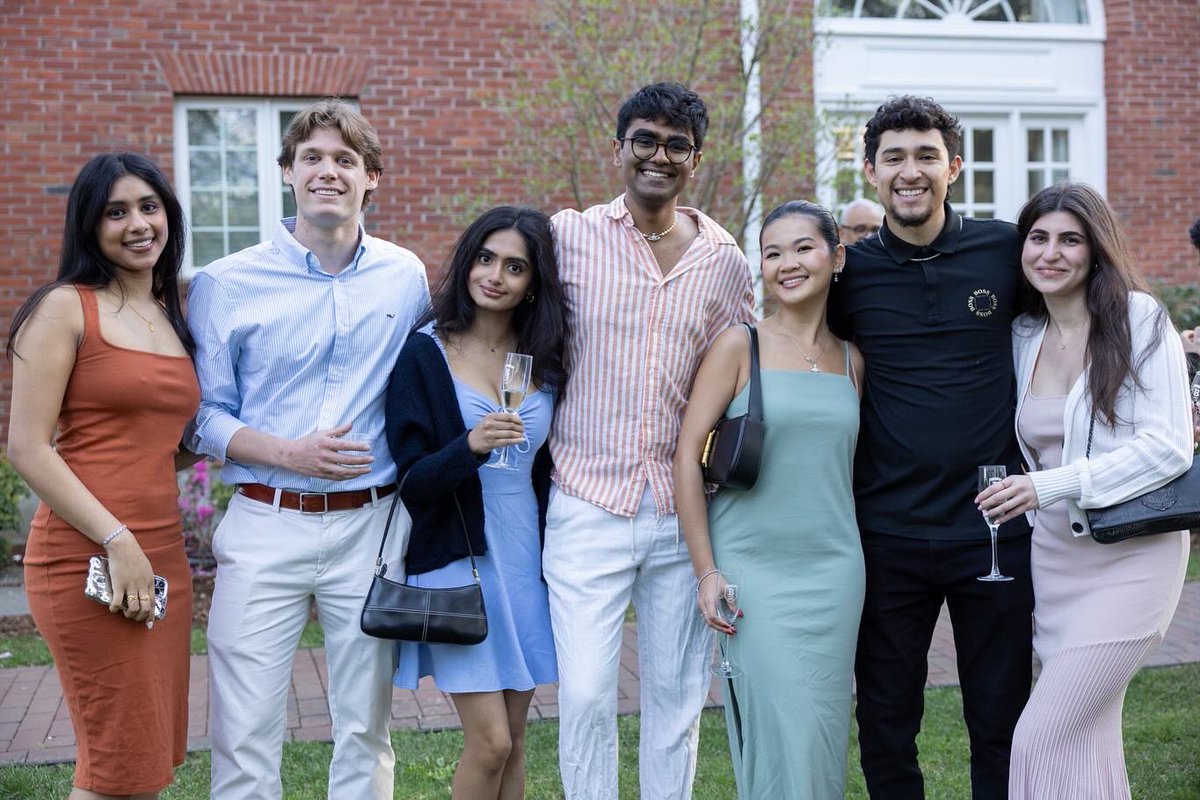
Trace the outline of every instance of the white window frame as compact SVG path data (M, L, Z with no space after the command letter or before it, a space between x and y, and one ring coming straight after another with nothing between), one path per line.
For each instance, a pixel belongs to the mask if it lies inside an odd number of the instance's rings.
M1033 23L982 21L959 18L934 20L926 19L824 16L820 14L824 0L814 0L814 30L818 33L889 36L894 37L917 36L977 37L1007 39L1048 39L1064 41L1103 41L1105 28L1104 0L1086 0L1088 21L1082 24L1052 23L1039 22Z
M282 197L282 174L276 159L280 149L283 131L279 127L280 112L301 110L314 100L303 98L241 98L214 96L176 97L174 113L174 145L175 185L185 216L190 221L182 275L189 277L202 267L195 266L192 261L191 204L191 189L187 113L192 110L250 109L256 111L256 164L258 176L258 225L260 241L265 241L271 236L278 221L283 216Z

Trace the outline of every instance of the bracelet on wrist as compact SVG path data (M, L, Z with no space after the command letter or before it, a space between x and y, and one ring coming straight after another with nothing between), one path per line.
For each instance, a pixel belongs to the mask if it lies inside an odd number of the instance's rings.
M129 530L128 525L123 524L119 527L102 539L100 543L102 547L107 548L110 543L123 533L128 532Z
M720 569L714 567L707 570L698 578L696 586L696 592L699 593L702 582L711 575L719 573Z

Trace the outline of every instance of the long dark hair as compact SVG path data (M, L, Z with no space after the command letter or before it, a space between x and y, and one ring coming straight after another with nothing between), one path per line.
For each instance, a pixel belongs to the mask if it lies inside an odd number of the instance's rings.
M117 279L118 268L101 253L96 234L114 185L122 177L132 175L145 181L161 199L168 223L168 239L163 251L153 268L152 289L153 298L163 306L173 328L189 355L194 353L194 342L183 315L178 278L185 249L185 224L181 205L167 178L152 160L140 154L124 152L98 154L88 161L77 176L68 197L59 267L55 281L39 288L16 312L10 327L7 351L10 358L14 355L13 341L20 329L47 293L60 286L75 285L101 290Z
M1159 307L1150 344L1141 354L1134 354L1128 312L1130 292L1152 293L1132 255L1126 238L1112 208L1096 190L1086 184L1067 181L1045 188L1029 200L1020 211L1017 227L1022 239L1026 238L1036 222L1046 214L1058 211L1070 213L1080 221L1090 248L1093 263L1086 280L1086 306L1091 320L1084 361L1089 363L1088 387L1095 411L1111 426L1117 425L1115 406L1122 384L1129 378L1139 389L1138 366L1160 341L1166 314ZM1047 313L1044 297L1023 278L1022 309L1039 321L1045 321Z
M444 274L433 295L432 308L420 325L432 320L440 330L453 334L467 330L474 321L476 307L469 294L469 274L487 238L495 232L509 229L517 231L524 240L534 276L528 290L533 294L533 301L520 303L513 312L512 324L518 338L518 350L533 356L533 379L538 385L551 387L562 393L567 375L564 348L569 326L569 313L558 271L549 218L541 211L526 207L500 206L487 211L470 225L455 243Z

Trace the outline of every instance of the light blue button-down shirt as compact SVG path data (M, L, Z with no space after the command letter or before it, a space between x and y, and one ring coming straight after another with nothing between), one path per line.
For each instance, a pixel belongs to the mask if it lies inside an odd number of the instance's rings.
M430 302L426 274L421 261L408 250L360 232L360 244L352 262L336 276L322 270L315 255L294 238L295 218L279 223L271 240L216 261L192 278L188 299L189 326L197 345L195 358L202 394L188 449L226 461L221 478L228 483L251 483L307 491L347 491L394 482L397 473L384 436L384 394L392 368L406 336ZM293 439L350 422L354 434L370 438L374 460L370 473L343 482L304 476L279 467L229 462L226 452L233 435L245 426L286 439Z

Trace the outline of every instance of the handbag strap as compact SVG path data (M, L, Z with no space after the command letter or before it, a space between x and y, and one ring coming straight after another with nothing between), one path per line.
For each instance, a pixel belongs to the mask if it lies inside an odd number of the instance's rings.
M1095 418L1094 414L1090 417L1089 426L1089 430L1085 458L1090 458L1090 450L1092 442Z
M384 576L388 567L383 560L383 554L397 506L400 501L403 486L410 473L406 473L398 486L389 510L375 565L375 576ZM462 528L471 564L472 574L475 582L479 583L480 579L463 512L456 491L451 492L458 514Z
M763 419L763 407L760 368L758 337L756 327L748 323L743 323L749 335L750 343L751 374L749 379L750 387L748 402L748 415L761 424Z

